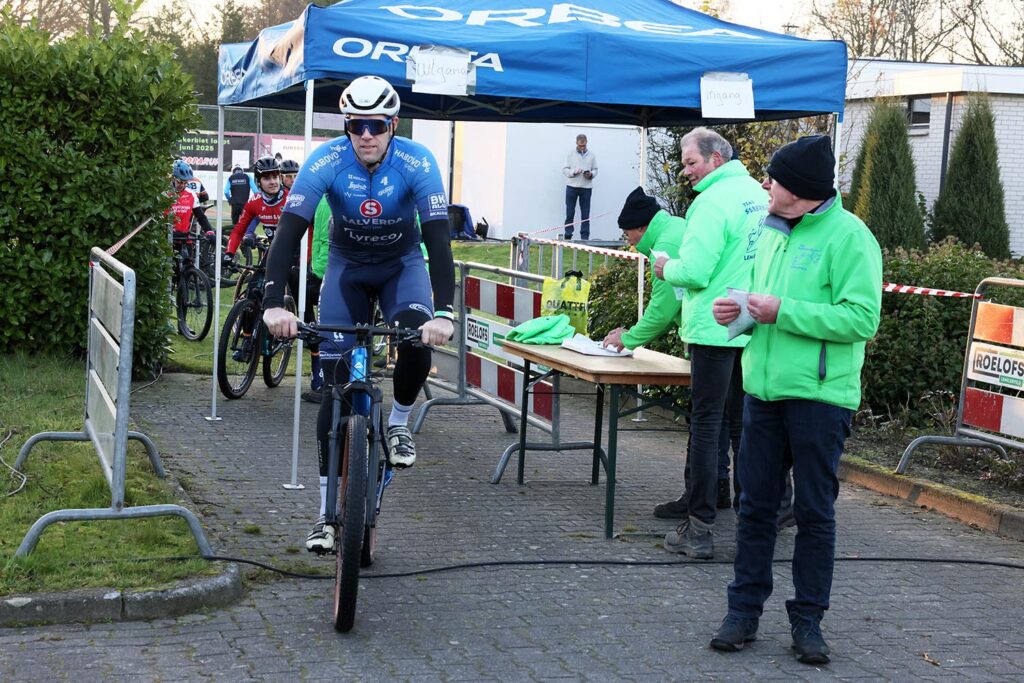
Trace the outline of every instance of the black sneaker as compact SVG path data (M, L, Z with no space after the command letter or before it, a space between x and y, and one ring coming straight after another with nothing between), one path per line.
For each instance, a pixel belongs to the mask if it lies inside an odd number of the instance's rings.
M403 468L412 466L416 460L416 451L410 430L405 425L394 425L387 428L387 437L389 449L389 461L393 466Z
M310 390L302 393L301 396L302 400L307 402L320 404L322 401L323 395L321 391Z
M717 499L716 508L719 509L727 509L732 506L732 499L730 493L730 483L728 479L718 479Z
M676 500L656 505L654 509L654 516L659 518L668 519L684 519L688 518L688 508L685 494Z
M824 664L830 662L830 650L822 635L820 628L820 620L814 616L792 615L790 617L793 642L792 648L796 652L798 661L808 664Z
M305 547L308 551L320 554L330 553L334 551L335 545L335 528L331 525L327 524L324 516L320 516L306 537Z
M742 650L746 643L755 641L758 627L758 619L741 617L729 614L725 617L718 631L710 642L710 648L724 652L736 652Z

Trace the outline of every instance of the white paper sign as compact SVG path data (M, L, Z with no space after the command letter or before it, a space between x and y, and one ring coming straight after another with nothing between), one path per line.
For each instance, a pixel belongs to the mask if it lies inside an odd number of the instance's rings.
M407 70L406 78L412 82L412 92L454 95L469 95L471 86L475 86L475 76L470 63L470 54L468 50L438 46L419 46L406 58Z
M754 119L754 103L752 82L746 74L721 73L709 72L702 76L700 84L702 116L706 118L719 119Z

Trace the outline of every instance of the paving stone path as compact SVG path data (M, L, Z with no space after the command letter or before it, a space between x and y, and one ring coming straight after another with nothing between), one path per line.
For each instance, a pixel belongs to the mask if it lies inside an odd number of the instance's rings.
M950 563L842 561L837 564L831 608L823 624L834 661L818 670L793 659L783 603L792 591L788 564L776 564L777 590L766 607L757 643L730 656L708 650L708 642L724 613L735 521L730 510L717 523L715 562L665 566L548 564L544 561L660 561L675 559L660 548L660 539L673 525L650 515L651 506L679 494L685 431L656 415L641 425L623 419L620 437L616 540L603 539L603 487L589 486L589 455L579 452L528 454L526 486L515 485L514 463L499 486L488 483L499 454L513 439L490 406L435 407L418 438L418 466L399 475L385 497L377 561L361 584L356 628L341 636L330 626L330 581L294 579L252 570L241 602L226 609L155 621L0 629L0 681L444 681L936 680L1024 681L1024 571ZM254 386L243 400L219 403L220 422L209 422L210 379L171 374L133 396L133 416L160 447L165 466L192 495L218 554L250 558L299 571L329 571L331 563L299 550L318 505L311 436L315 412L304 403L304 435L298 478L306 490L289 492L292 388ZM1021 545L869 491L844 485L838 502L839 557L984 559L1024 563ZM587 439L594 415L590 401L567 398L565 438ZM393 578L370 577L449 565L493 561L531 561L530 565L474 568ZM790 557L794 535L791 529L780 536L776 558Z

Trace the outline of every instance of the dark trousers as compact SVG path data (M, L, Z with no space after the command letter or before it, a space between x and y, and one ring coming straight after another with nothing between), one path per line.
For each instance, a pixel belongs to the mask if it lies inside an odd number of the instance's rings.
M242 213L244 208L244 204L231 204L231 223L232 227L237 225Z
M740 358L744 349L694 344L689 346L691 367L691 396L692 402L688 457L689 476L686 482L687 505L691 516L707 524L714 524L716 515L719 445L723 417L728 415L730 434L738 434L742 428L742 411L743 391Z
M572 238L574 230L574 220L576 203L578 198L580 212L580 233L581 239L588 240L590 233L590 211L592 188L579 188L566 186L566 212L564 234L565 238Z
M795 598L786 602L787 612L819 618L829 606L834 563L835 533L834 504L839 491L838 466L853 413L849 409L810 400L786 400L767 402L748 395L745 403L743 431L738 467L741 489L736 537L737 547L734 563L734 579L728 588L728 613L747 618L758 617L773 588L772 562L776 537L776 523L786 475L786 444L789 443L792 461L794 498L793 509L797 527L792 564Z

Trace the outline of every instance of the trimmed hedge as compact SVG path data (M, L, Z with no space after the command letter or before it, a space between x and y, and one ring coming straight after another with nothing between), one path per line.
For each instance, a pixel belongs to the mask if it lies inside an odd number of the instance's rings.
M169 47L120 30L107 37L76 36L51 44L51 35L0 16L0 126L5 138L0 171L6 199L0 203L0 267L6 286L0 305L0 353L84 349L86 342L88 256L91 246L109 247L149 216L157 219L115 256L137 271L138 306L134 357L136 374L148 373L165 360L170 306L167 291L170 263L166 224L161 216L169 201L164 196L175 143L197 120L191 79L179 68Z
M881 323L875 339L868 344L863 374L863 407L878 415L898 415L917 425L927 424L935 407L926 398L931 395L959 394L971 305L971 299L885 293L883 297ZM973 292L982 279L996 275L1024 279L1024 268L1020 263L988 259L979 249L969 249L951 239L920 251L884 252L884 279L889 282L968 292ZM618 262L594 276L590 302L590 329L592 338L599 339L616 326L629 327L636 322L635 264ZM673 330L651 345L651 349L681 357L684 345ZM1024 306L1024 290L993 289L987 298L1004 304ZM687 388L666 388L663 392L684 401L688 395Z

